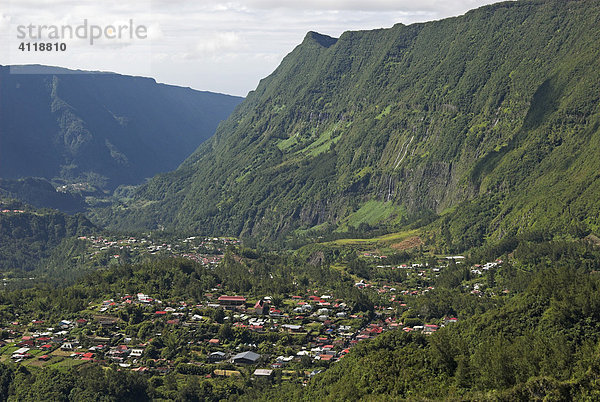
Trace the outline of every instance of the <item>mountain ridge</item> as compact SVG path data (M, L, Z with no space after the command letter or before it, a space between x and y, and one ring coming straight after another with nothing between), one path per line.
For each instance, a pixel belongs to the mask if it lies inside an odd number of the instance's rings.
M176 171L159 176L142 186L131 202L100 214L115 227L162 225L212 233L276 239L307 230L338 230L368 204L378 218L363 224L395 227L426 218L439 217L431 235L448 250L469 249L491 236L498 239L510 233L548 228L559 232L599 230L593 200L600 182L595 174L598 131L597 58L600 51L598 24L600 2L593 0L565 2L541 1L504 2L484 7L450 19L371 31L346 32L327 47L321 45L322 37L310 32L303 40L220 127L213 139L201 146ZM565 179L574 175L583 182L571 185ZM544 196L553 190L560 194L550 199Z
M92 182L98 188L111 190L122 184L137 184L159 172L174 169L203 141L212 135L218 123L228 115L242 98L156 83L153 78L128 76L109 72L89 72L37 65L20 66L0 66L0 128L2 144L0 174L3 178L16 179L32 176L41 177L60 183Z

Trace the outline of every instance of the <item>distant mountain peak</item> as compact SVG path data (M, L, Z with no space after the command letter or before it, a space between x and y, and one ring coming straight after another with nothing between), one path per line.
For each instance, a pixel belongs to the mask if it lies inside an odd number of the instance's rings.
M111 74L118 75L117 73L105 71L92 71L75 69L71 69L55 66L51 66L35 64L29 64L25 65L8 65L4 66L0 65L0 67L5 67L9 69L10 73L15 74L84 74Z
M306 35L304 41L313 41L326 48L328 48L335 44L337 42L337 38L334 38L327 35L321 34L317 32L311 31L309 31Z

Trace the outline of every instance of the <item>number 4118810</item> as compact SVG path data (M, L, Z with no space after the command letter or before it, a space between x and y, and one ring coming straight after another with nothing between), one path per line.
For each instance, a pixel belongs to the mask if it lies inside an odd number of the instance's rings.
M57 42L53 43L49 42L45 43L46 42L40 42L28 43L23 42L19 45L18 49L22 51L26 51L28 52L33 51L37 52L50 51L66 51L66 43L61 43Z

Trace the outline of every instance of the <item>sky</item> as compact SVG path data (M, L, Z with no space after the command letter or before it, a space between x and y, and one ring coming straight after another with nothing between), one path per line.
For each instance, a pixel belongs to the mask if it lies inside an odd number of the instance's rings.
M344 31L387 28L397 23L410 24L464 14L468 10L496 2L492 0L308 0L301 1L275 0L219 1L214 0L0 0L0 65L39 64L86 70L112 71L123 74L149 76L160 82L222 93L244 96L276 68L286 54L301 42L309 30L336 37ZM40 43L51 43L51 50L42 48Z

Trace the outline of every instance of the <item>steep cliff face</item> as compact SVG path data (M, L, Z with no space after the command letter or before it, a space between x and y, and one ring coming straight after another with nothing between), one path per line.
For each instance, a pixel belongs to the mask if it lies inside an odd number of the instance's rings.
M280 236L298 229L344 227L361 223L394 225L409 222L427 213L444 214L448 233L461 231L452 219L472 207L486 210L481 235L540 224L539 218L550 212L561 222L566 207L590 228L598 228L597 207L590 202L599 186L599 111L600 1L577 1L525 1L501 3L475 10L461 17L411 26L397 25L390 29L344 33L338 40L311 32L256 89L218 130L214 138L204 144L176 171L158 176L140 189L134 202L104 213L115 226L151 227L161 225L213 233L241 234L264 238Z
M112 189L121 184L137 184L147 177L174 169L205 140L213 134L219 122L227 117L242 98L199 91L155 83L153 79L106 73L78 72L41 66L0 67L0 178L19 178L35 176L67 182L86 181L103 188Z

